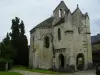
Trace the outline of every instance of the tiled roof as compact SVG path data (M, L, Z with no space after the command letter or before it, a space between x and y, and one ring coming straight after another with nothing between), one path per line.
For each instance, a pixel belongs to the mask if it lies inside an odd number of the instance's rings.
M42 22L35 27L30 31L31 33L35 31L33 30L36 28L42 28L47 27L45 28L50 27L52 27L52 23L54 19L55 18L51 17L47 19Z
M58 22L53 25L56 26L60 24L65 22L65 18L63 18L65 17L61 18Z

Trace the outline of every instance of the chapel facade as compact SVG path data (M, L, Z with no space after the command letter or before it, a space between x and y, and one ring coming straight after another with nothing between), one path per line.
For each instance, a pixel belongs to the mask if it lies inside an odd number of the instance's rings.
M30 31L30 42L29 59L29 66L33 68L37 68L46 69L54 68L58 69L60 68L65 69L71 66L74 66L76 71L77 70L80 69L79 67L81 66L81 69L84 70L88 69L88 68L92 63L92 54L91 45L90 28L90 23L88 13L83 14L79 8L78 4L77 7L73 13L72 14L69 8L68 10L68 8L64 2L65 1L61 1L60 3L53 12L53 16L50 17L39 24Z

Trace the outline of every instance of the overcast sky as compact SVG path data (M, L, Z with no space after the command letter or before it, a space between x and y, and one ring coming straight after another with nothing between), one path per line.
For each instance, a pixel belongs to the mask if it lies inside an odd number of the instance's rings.
M0 41L5 37L6 33L11 31L11 20L16 17L18 17L22 20L24 21L26 33L27 36L29 41L30 37L30 33L29 32L32 28L45 19L49 17L53 14L53 11L57 6L60 2L61 0L0 0ZM92 34L90 35L97 35L95 34L100 33L100 0L63 0L66 4L67 6L71 11L72 13L76 8L78 3L79 7L83 13L88 12L88 13L90 17L91 28L91 32Z

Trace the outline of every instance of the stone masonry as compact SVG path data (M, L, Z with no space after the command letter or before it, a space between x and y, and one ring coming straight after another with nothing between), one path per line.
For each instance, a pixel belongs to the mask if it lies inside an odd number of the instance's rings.
M88 69L92 64L92 53L91 46L90 29L90 25L88 13L83 14L79 8L78 4L77 7L73 13L72 14L69 8L68 10L68 8L64 2L65 1L61 1L60 3L53 12L53 16L50 17L39 24L30 31L30 43L29 60L29 66L33 68L37 68L48 69L54 68L59 69L59 68L64 69L68 68L68 66L74 66L75 70L78 70L80 67L81 65L81 69L84 70Z

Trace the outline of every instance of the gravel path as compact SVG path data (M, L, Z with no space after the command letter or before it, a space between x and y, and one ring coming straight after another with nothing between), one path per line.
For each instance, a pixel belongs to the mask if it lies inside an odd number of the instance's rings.
M17 72L21 73L25 75L96 75L95 72L96 71L84 71L78 72L71 74L46 74L40 73L32 72L21 70L15 70L17 69L11 71L16 72Z

